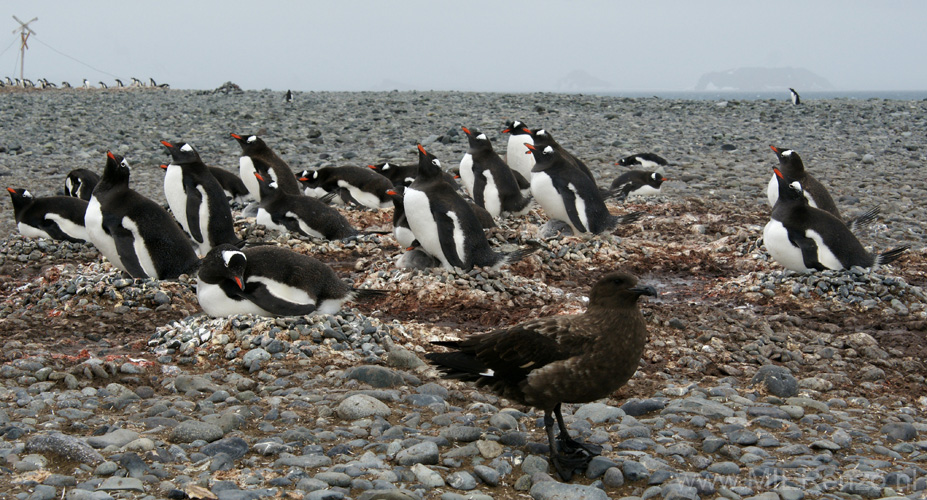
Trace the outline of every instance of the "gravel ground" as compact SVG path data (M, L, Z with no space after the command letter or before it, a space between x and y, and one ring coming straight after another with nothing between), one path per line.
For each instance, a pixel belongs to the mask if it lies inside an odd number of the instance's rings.
M391 93L297 93L291 104L274 92L218 93L172 90L2 92L3 133L0 137L0 180L45 196L59 191L70 168L102 169L106 149L125 155L133 165L132 187L163 203L162 139L191 141L207 163L237 171L238 146L228 133L258 133L297 170L314 166L415 161L415 144L422 143L448 167L455 166L467 147L460 125L482 129L503 151L502 123L513 118L546 130L587 162L604 186L624 170L612 164L628 153L654 151L672 162L662 195L611 207L614 214L641 209L643 221L594 238L539 238L546 217L537 208L488 232L495 247L541 240L537 253L500 271L408 271L394 266L400 250L391 236L366 235L350 242L322 242L266 232L236 210L238 234L250 242L285 245L320 258L357 285L391 291L385 299L355 304L336 315L269 319L246 316L213 319L200 314L193 281L124 280L88 245L23 239L16 233L10 203L2 205L0 256L0 499L217 498L224 500L268 498L702 498L759 499L922 497L927 488L927 367L924 225L925 101L825 100L794 107L783 101L689 101L548 94ZM444 381L420 359L432 340L483 331L536 316L578 312L595 277L612 268L628 269L659 289L661 298L641 301L651 337L636 377L609 399L564 409L571 431L606 450L569 484L552 481L540 413L459 383ZM878 252L905 243L913 248L891 267L804 276L782 271L756 243L768 218L764 189L776 160L768 145L794 148L848 217L879 205L883 218L859 237ZM390 229L390 211L343 211L358 228Z

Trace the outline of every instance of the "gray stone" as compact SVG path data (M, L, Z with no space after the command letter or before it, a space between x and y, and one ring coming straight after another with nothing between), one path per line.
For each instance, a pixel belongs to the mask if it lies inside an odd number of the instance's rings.
M25 500L53 500L56 496L56 488L53 486L44 484L40 484L35 486L32 493Z
M734 416L734 411L733 409L718 402L698 397L686 397L688 398L672 400L670 404L660 412L664 415L679 413L694 413L712 419L719 419Z
M736 463L728 461L722 462L716 462L709 466L707 470L710 472L723 475L734 475L739 474L741 469Z
M252 364L256 362L262 362L271 359L271 354L264 349L260 348L255 348L250 350L243 356L242 361L245 367L251 367Z
M664 500L699 500L698 490L693 486L689 486L679 483L670 483L665 485L661 489L661 494Z
M182 422L172 429L168 440L175 443L190 443L199 440L210 442L223 438L223 430L218 425L190 419Z
M612 467L605 471L605 473L602 478L603 484L608 487L621 487L624 483L624 476L621 470L617 467Z
M416 479L426 487L435 488L441 487L445 485L445 482L437 472L420 463L417 463L411 467L411 471L415 475Z
M746 498L745 500L780 500L779 495L775 492L770 491L762 493L757 495Z
M586 486L575 484L570 484L553 481L544 481L533 485L530 489L530 495L535 500L608 500L608 496L604 490L591 486Z
M136 478L116 477L109 477L102 481L97 489L104 491L135 491L144 492L145 489L141 480Z
M189 375L183 374L185 375L178 375L174 381L174 387L176 391L182 394L185 394L190 391L202 391L211 393L217 391L219 387L209 379L201 376Z
M902 422L893 422L884 425L880 430L881 434L885 435L892 440L909 441L913 440L917 438L917 431L913 424Z
M491 486L496 486L500 483L501 477L500 473L491 467L483 465L475 465L473 471L481 481Z
M406 349L398 346L393 346L389 351L386 361L388 365L403 369L414 369L425 365L425 362L420 359L417 355Z
M529 455L522 461L521 468L524 474L531 475L537 472L547 472L549 468L548 462L546 459L536 455Z
M25 452L46 453L50 453L55 454L65 459L87 464L94 465L98 464L104 461L103 456L84 441L74 437L56 432L57 433L38 435L31 438L25 443ZM5 436L9 439L9 435Z
M322 455L302 455L300 456L294 456L282 457L274 461L273 463L275 467L293 467L312 468L325 467L331 465L332 461L329 457Z
M792 397L798 395L798 382L789 369L782 366L774 365L763 365L757 372L751 380L752 385L761 384L772 394L779 397Z
M119 460L119 464L126 469L129 477L140 478L149 472L149 466L135 453L129 452L122 454Z
M348 420L354 420L374 416L387 417L392 413L387 405L381 401L365 394L354 394L341 401L336 408L336 412L341 419Z
M449 474L447 477L447 484L455 489L467 491L475 489L477 485L476 479L469 472L463 471L460 471Z
M454 425L447 428L442 434L450 441L471 442L478 440L482 436L482 431L479 427Z
M585 419L594 424L600 424L612 420L617 420L625 415L624 411L620 408L606 405L602 403L590 403L580 406L574 413L574 418L579 419Z
M622 472L625 478L629 481L647 480L650 476L649 470L643 465L638 462L630 460L626 460L622 465Z
M640 416L655 411L662 410L666 405L666 400L651 398L649 399L641 400L633 399L624 403L620 408L625 414L633 416Z
M853 495L857 495L868 498L878 498L882 496L882 491L880 487L871 483L846 483L841 487L841 492Z
M781 500L803 500L804 496L804 491L798 488L785 486L782 486L776 490Z
M121 447L139 438L139 434L137 432L126 429L117 429L100 436L91 436L85 439L89 445L95 448L105 448L108 446L112 446Z
M396 462L400 465L407 466L417 464L422 464L433 465L438 463L439 456L439 452L437 444L431 441L424 441L401 451L396 455Z
M249 449L248 443L239 437L229 437L220 439L212 442L202 447L199 451L208 456L214 456L220 453L226 453L232 461L237 460L245 456Z
M348 379L353 379L377 388L398 387L406 384L402 376L398 373L390 369L381 366L371 365L362 365L351 368L345 372L344 376Z

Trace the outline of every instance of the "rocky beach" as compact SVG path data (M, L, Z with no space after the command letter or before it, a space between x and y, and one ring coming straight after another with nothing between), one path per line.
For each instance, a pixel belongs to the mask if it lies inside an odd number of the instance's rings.
M126 279L87 244L23 238L17 233L11 203L0 206L0 496L25 500L143 499L555 499L578 498L781 500L922 497L927 491L927 292L927 234L927 101L813 99L793 107L787 100L709 101L557 94L502 94L443 92L297 92L288 104L282 92L140 89L0 90L0 181L42 197L60 193L67 172L76 167L102 171L107 149L127 157L133 188L164 205L162 139L193 143L206 163L237 172L240 147L228 134L259 134L295 171L327 165L414 164L418 143L452 169L468 148L461 126L486 132L499 154L505 149L504 122L513 119L550 131L558 142L584 160L605 188L626 169L613 163L631 153L654 152L670 161L661 195L609 205L613 214L642 211L642 220L595 237L543 237L546 216L538 206L487 231L492 246L510 249L535 241L541 248L521 262L497 269L406 271L395 266L401 250L391 235L366 234L347 241L321 241L266 231L234 206L237 233L247 242L287 246L325 261L354 286L386 290L387 297L348 305L340 314L277 318L204 316L196 301L195 276L166 281ZM444 380L422 360L431 342L486 331L541 316L579 313L593 281L613 268L629 271L661 293L640 303L650 334L638 371L627 385L605 400L563 408L570 431L605 450L568 484L560 483L548 462L542 414L463 383ZM879 206L879 220L857 234L876 253L905 244L911 249L888 267L805 274L785 271L769 257L759 241L770 213L765 190L777 160L769 145L795 149L849 218ZM391 230L391 210L341 210L357 228Z

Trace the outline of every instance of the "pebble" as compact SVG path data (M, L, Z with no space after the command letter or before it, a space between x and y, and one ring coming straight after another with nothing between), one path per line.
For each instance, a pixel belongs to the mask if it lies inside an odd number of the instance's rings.
M718 280L718 287L771 301L795 301L790 312L771 316L751 308L711 308L696 316L675 302L642 307L653 329L644 365L621 396L564 408L571 431L606 448L585 470L592 487L551 481L539 411L510 405L487 391L435 379L420 359L434 329L350 307L338 314L287 318L185 316L140 334L146 362L109 358L101 338L89 358L70 364L36 352L23 340L3 340L7 356L0 368L0 456L14 474L45 475L46 484L11 483L19 498L158 498L200 483L220 499L278 497L297 490L307 498L486 498L507 496L516 484L536 498L605 498L622 494L670 498L712 497L799 500L808 497L910 495L927 487L918 466L927 447L917 437L927 426L916 397L887 395L886 381L919 384L922 370L882 338L818 319L828 311L865 311L890 325L925 320L927 296L891 268L805 275L780 271L747 248L762 226L741 234L723 234L714 220L686 221L711 257L749 266ZM542 116L530 96L496 95L492 106L465 106L487 130L505 113L526 110L528 123L549 124L563 144L578 148L598 175L609 175L614 151L603 151L579 130L605 112L631 116L642 109L661 113L668 124L660 136L643 133L629 119L616 130L624 148L681 146L686 178L668 186L666 195L642 203L644 211L669 208L695 220L688 197L710 186L715 200L738 204L760 198L769 171L746 166L770 161L768 148L747 134L761 136L752 121L785 115L773 102L730 100L723 109L710 102L545 95ZM281 149L293 164L313 166L352 156L355 161L380 154L375 149L410 157L415 143L432 136L441 160L461 157L466 145L428 124L413 123L412 117L485 101L474 93L303 94L320 116L305 124L269 104L277 95L268 91L219 96L172 90L168 98L202 108L197 126L160 112L162 99L138 96L134 118L161 116L158 127L172 136L187 135L219 163L237 169L237 145L212 131L226 129L229 115L294 131L293 136L326 140L321 143L295 143ZM55 281L38 276L0 306L4 322L30 315L45 319L65 307L89 316L195 305L195 280L128 280L111 271L91 245L30 240L14 234L0 240L0 265L30 263L61 274ZM362 267L376 287L392 282L405 293L447 293L450 300L543 307L556 301L578 309L581 299L515 272L480 270L474 273L398 271L369 257ZM109 127L86 145L63 130L54 139L32 125L4 140L22 152L50 142L49 152L38 151L49 169L73 165L76 157L91 167L106 148L134 149L138 164L154 164L164 153L148 146L150 132L129 123ZM836 112L863 118L855 162L918 163L915 151L898 152L880 114L923 110L917 102L822 102L789 119L804 127ZM922 180L911 179L884 198L883 222L866 242L881 250L898 241L923 245ZM628 235L616 249L606 238L549 240L541 251L603 268L653 250ZM9 95L0 108L42 110L55 102L74 110L72 128L90 130L96 112L119 116L123 101L101 93L95 105L72 93ZM882 195L851 183L853 171L834 162L832 127L820 125L822 147L805 154L833 189L853 185L854 206L869 207ZM272 240L244 219L238 222L254 241L292 245L316 252L356 252L365 256L387 251L392 240L363 235L351 243ZM349 116L363 100L395 144L366 146L357 120L330 119L334 112ZM54 175L24 175L26 156L5 153L0 169L11 185L28 179L40 193L61 188ZM159 200L163 194L163 173L135 169L132 186ZM724 132L700 145L685 140L683 118ZM873 476L845 477L830 487L820 478L857 468ZM778 477L812 478L805 491L785 485ZM51 473L58 458L79 464L65 475ZM713 475L715 492L687 474ZM685 287L659 282L670 299ZM704 163L718 164L719 177L695 168ZM909 120L905 126L924 137L922 121ZM853 136L854 120L845 120L840 137ZM216 478L233 469L240 484ZM667 219L650 214L640 229ZM8 204L3 222L13 232ZM368 410L351 414L354 401Z

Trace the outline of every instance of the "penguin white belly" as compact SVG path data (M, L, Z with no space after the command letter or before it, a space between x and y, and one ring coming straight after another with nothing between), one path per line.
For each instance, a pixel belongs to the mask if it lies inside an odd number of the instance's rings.
M183 174L180 165L168 165L165 175L164 182L164 190L167 201L172 213L187 234L191 235L186 212L186 195L183 184Z
M411 246L415 240L415 237L410 228L399 226L394 228L393 234L401 248L407 248Z
M318 199L322 198L330 193L321 187L307 187L303 189L304 195ZM342 200L340 196L336 196L331 202L338 205L344 205L344 201Z
M658 168L663 167L657 163L653 161L640 158L638 158L641 168L645 170L655 170Z
M53 222L66 234L73 238L89 241L86 228L83 226L75 223L69 219L54 213L47 213L44 218Z
M829 247L824 241L822 236L817 232L811 229L806 229L806 236L814 240L817 245L817 256L820 263L828 269L839 270L845 268L839 260L832 252Z
M296 214L292 212L287 212L285 216L296 220L302 232L310 236L322 239L325 239L324 235L315 229L310 226L302 219Z
M567 187L573 192L574 196L576 210L581 223L585 227L587 232L592 231L589 224L585 201L580 194L574 185L571 182Z
M340 311L342 308L343 303L347 301L351 297L346 297L342 299L328 299L324 300L317 306L316 313L321 314L334 314Z
M221 317L239 314L252 314L262 316L274 316L248 300L235 300L229 297L218 285L206 283L198 279L197 282L197 298L200 305L207 314L214 317Z
M474 193L475 176L473 170L473 163L472 154L466 153L461 160L459 167L460 180L468 194L469 194L471 198L475 198Z
M440 241L437 223L432 214L429 199L425 193L411 188L407 188L404 195L404 202L407 220L413 234L425 252L439 259L444 267L448 269L452 268L444 254Z
M629 192L628 196L651 196L655 195L660 194L662 188L655 188L649 184L645 184L640 187Z
M792 244L788 237L788 232L781 222L773 219L768 222L764 229L763 238L764 246L774 260L784 267L791 270L801 272L807 272L812 270L805 266L801 250Z
M488 170L484 170L483 174L486 179L486 183L483 194L484 208L494 217L499 217L502 211L500 195L499 191L492 173Z
M267 228L286 233L288 230L284 225L280 225L273 221L270 214L263 208L258 208L256 219L256 223L264 226Z
M767 196L770 207L774 207L778 199L778 184L777 175L773 174L768 184L767 189Z
M506 158L508 166L522 174L526 179L530 179L532 174L531 171L535 164L535 160L533 154L528 154L529 150L524 144L525 142L533 144L533 141L529 135L511 135L507 143Z
M133 234L133 249L137 259L143 271L147 277L156 279L160 278L155 267L154 260L152 255L147 247L138 227L133 220L128 217L123 217L121 224Z
M565 202L563 198L554 186L550 177L547 174L543 173L533 173L531 179L531 190L536 200L551 220L552 219L559 220L570 225L575 234L579 232L573 225L566 211Z
M259 283L265 286L269 293L282 302L286 302L291 304L310 305L314 305L316 302L315 298L311 297L305 290L285 284L275 280L262 276L252 276L246 277L246 283Z
M196 188L199 192L201 197L201 202L198 211L199 224L203 240L198 245L198 249L201 256L203 256L215 245L212 241L210 232L211 214L209 209L210 201L205 189L202 185L197 185Z
M468 262L465 249L465 236L460 222L455 212L451 211L446 213L453 223L452 236L453 234L454 247L457 253L459 260L464 263Z
M35 237L49 239L53 239L48 233L43 230L37 228L27 224L21 222L17 224L17 228L20 234L25 237L33 238Z
M381 208L381 203L379 198L374 194L363 190L343 180L339 180L336 184L340 187L348 190L353 198L363 205L369 208L376 209Z
M103 219L100 202L96 197L92 196L85 212L85 225L89 239L97 248L104 257L111 261L111 263L121 270L125 270L117 251L114 239L104 231L102 223Z
M256 169L252 160L249 156L241 156L239 163L239 171L240 177L246 188L254 200L260 202L261 200L259 183L255 176Z

